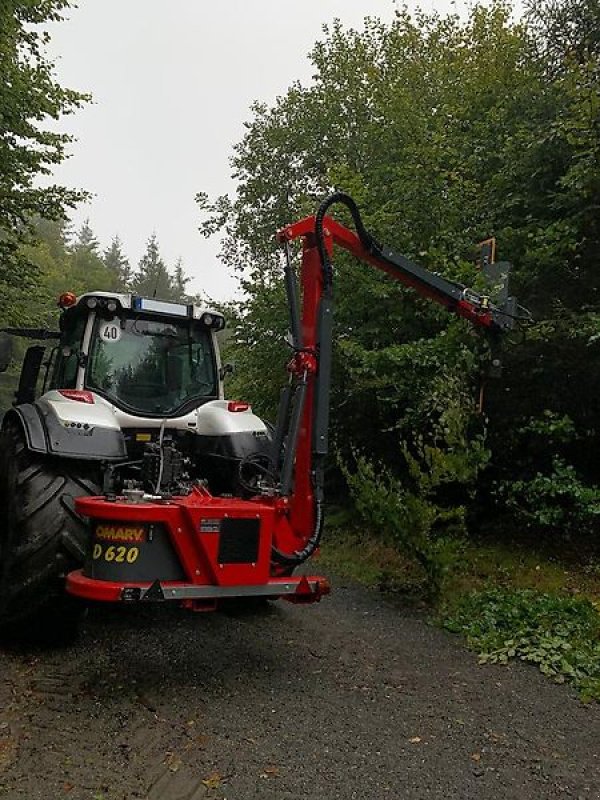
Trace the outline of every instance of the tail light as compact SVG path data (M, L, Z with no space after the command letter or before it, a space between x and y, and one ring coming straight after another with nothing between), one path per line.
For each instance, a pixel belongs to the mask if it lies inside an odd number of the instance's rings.
M94 404L94 397L92 392L84 390L66 389L59 389L58 392L63 396L68 399L89 404Z
M229 401L226 409L230 412L241 412L246 411L250 409L249 403L240 401Z

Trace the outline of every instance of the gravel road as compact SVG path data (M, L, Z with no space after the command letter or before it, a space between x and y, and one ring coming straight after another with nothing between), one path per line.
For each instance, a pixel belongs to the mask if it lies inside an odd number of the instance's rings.
M36 800L199 800L206 797L215 800L394 799L600 798L600 705L583 706L570 689L554 685L526 666L482 667L457 639L429 625L418 613L361 588L340 585L319 606L297 607L281 602L260 613L191 614L171 608L94 609L85 621L80 641L72 648L50 652L0 651L0 798Z

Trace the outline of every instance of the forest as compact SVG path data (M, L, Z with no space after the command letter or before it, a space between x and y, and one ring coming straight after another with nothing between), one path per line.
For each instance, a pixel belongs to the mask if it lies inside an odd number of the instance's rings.
M512 263L511 291L533 315L533 323L504 338L501 375L489 376L490 355L484 340L466 323L341 254L334 259L336 316L331 424L332 450L328 479L334 526L354 529L354 547L361 548L366 532L418 565L419 581L431 597L439 596L473 544L492 541L510 549L534 548L599 577L600 473L597 456L600 432L600 9L596 0L545 0L527 3L523 17L516 19L508 2L474 4L467 17L398 10L390 25L368 18L360 31L335 24L327 28L310 53L313 80L295 83L272 104L255 103L230 162L238 187L231 196L211 197L197 187L200 234L222 237L222 262L238 274L244 300L224 304L232 332L226 356L237 364L227 392L251 402L257 414L274 419L283 372L264 365L286 363L286 310L275 230L314 211L325 195L339 188L356 198L367 226L379 240L445 276L476 288L482 284L473 250L478 242L495 236L499 258ZM154 233L139 266L131 267L118 237L102 250L89 224L69 233L69 213L86 195L60 186L40 189L36 179L64 157L69 137L46 131L40 121L74 111L90 98L57 85L37 25L60 16L68 0L11 1L0 10L0 64L13 79L2 86L3 125L0 140L0 325L49 323L60 290L125 289L171 299L185 297L187 280L182 264L166 268Z

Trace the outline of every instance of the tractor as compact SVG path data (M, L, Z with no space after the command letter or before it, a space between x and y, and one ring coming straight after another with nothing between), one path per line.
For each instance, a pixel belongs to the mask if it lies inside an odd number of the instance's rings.
M303 603L317 601L330 590L325 577L294 573L319 547L324 517L324 462L326 458L333 327L333 249L338 246L470 322L495 343L528 315L504 289L501 303L427 270L377 242L364 226L358 208L350 196L338 192L323 201L316 214L284 228L276 235L285 252L283 271L290 316L288 381L282 392L276 424L272 427L257 417L247 403L224 399L223 380L229 368L220 362L217 334L226 325L222 315L213 309L117 293L89 292L78 298L67 292L60 296L59 331L4 328L5 334L52 341L51 349L36 343L27 350L13 408L4 415L0 453L0 504L3 522L0 532L0 627L21 630L40 623L47 631L63 629L77 617L78 600L129 603L175 601L194 610L210 610L226 599L282 598ZM348 207L356 230L345 227L326 213L335 202ZM302 240L302 258L298 281L289 244L296 239ZM496 276L507 276L508 266L488 261ZM7 366L6 346L1 344L0 367Z

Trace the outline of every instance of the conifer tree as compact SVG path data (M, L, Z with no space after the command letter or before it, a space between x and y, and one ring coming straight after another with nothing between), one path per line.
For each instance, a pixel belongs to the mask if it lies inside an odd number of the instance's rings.
M173 286L176 298L179 302L185 302L189 299L186 290L187 285L191 279L184 273L182 257L179 257L175 265L173 279Z
M132 290L143 296L167 300L176 300L176 292L173 284L173 280L161 255L155 231L148 240L146 250L139 263L137 272L132 280Z
M113 288L110 274L106 269L100 254L100 248L99 243L90 225L89 219L86 219L77 233L75 239L70 248L71 256L70 263L72 276L77 285L81 285L86 290L109 290Z
M123 252L120 237L116 234L112 240L110 246L106 248L103 254L103 262L105 266L109 271L114 282L113 289L121 291L127 291L132 281L132 271L129 261Z

